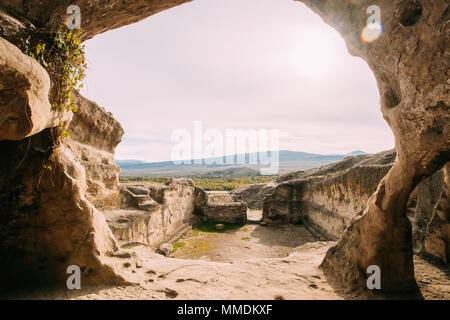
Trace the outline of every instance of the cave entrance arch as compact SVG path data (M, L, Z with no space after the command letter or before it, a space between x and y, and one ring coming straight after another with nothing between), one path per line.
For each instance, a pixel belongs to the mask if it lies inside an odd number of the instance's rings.
M164 25L162 21L165 19L171 21L167 15L163 15L159 17L154 17L148 20L156 20L157 22L153 24L149 23L145 25L147 27L144 34L144 27L139 27L141 28L136 27L124 29L122 31L118 32L114 35L114 41L112 41L112 36L111 34L107 37L102 38L95 43L90 44L93 48L89 48L88 52L92 50L92 53L95 54L95 51L100 51L100 54L95 55L96 59L93 62L94 65L97 61L104 59L109 63L112 61L117 61L114 68L111 68L111 74L107 73L106 75L101 74L104 78L108 78L113 79L114 75L119 73L123 79L137 79L135 80L142 79L145 75L145 71L142 71L142 75L133 64L128 60L140 61L144 59L151 61L157 61L159 68L145 61L139 64L139 68L143 70L148 70L153 73L148 75L146 79L145 86L149 87L148 91L146 91L146 95L145 99L149 100L141 103L135 98L133 98L133 103L137 104L141 104L146 106L146 108L139 109L135 114L139 114L139 119L150 119L150 117L157 119L157 121L154 120L152 121L159 122L169 123L174 114L178 114L178 112L182 113L184 110L176 108L176 104L179 99L177 96L176 102L172 102L171 95L178 96L178 93L176 90L177 86L171 86L171 83L176 83L181 82L178 86L181 90L181 97L183 97L183 91L185 91L185 84L181 81L183 81L183 74L180 76L181 80L178 79L178 75L174 76L173 72L170 68L174 63L176 70L180 69L180 73L186 72L184 68L183 70L179 65L185 66L186 64L186 69L190 70L189 74L193 79L195 83L199 82L202 87L202 91L208 94L210 86L206 86L204 82L198 80L195 76L197 73L197 69L193 69L196 67L201 70L199 72L201 76L206 73L199 65L191 62L190 57L192 60L192 52L196 52L195 53L196 58L195 61L200 60L205 62L202 64L206 64L210 61L207 60L215 60L206 55L202 55L200 54L208 48L200 46L197 42L203 42L208 43L208 47L212 47L219 46L217 47L222 48L217 42L219 41L214 41L209 37L210 33L205 34L201 33L199 37L197 37L201 39L199 41L197 38L191 39L192 35L190 34L189 30L184 33L180 32L178 34L178 29L186 30L185 24L189 23L193 23L192 13L190 14L184 13L187 11L197 11L206 10L203 8L198 6L194 7L195 6L187 8L183 11L181 10L177 11L174 8L174 16L184 22L178 24L176 29L177 33L170 28L168 32L160 31L165 29L167 22ZM306 69L306 76L294 80L287 77L282 79L280 82L288 83L287 79L294 83L302 84L304 86L308 86L304 83L308 81L304 79L307 77L311 77L316 81L321 75L324 79L327 74L325 69L329 68L322 68L321 62L325 67L329 67L326 62L322 63L319 58L315 59L315 55L323 58L321 59L326 59L331 60L329 56L320 51L329 51L334 50L339 51L346 52L346 48L342 45L336 48L331 46L335 44L334 43L335 39L330 36L328 30L324 30L321 34L322 29L317 28L315 29L312 28L313 23L305 21L303 20L308 20L313 19L306 15L307 14L302 15L305 11L309 11L309 9L304 7L299 3L292 2L292 6L288 8L295 12L295 18L291 18L288 14L290 12L282 12L286 15L284 19L289 19L289 21L285 23L288 25L291 20L290 19L295 19L302 22L302 23L295 27L297 33L295 37L289 38L291 43L296 41L300 42L304 40L309 41L302 44L301 48L294 53L299 56L295 58L298 60L307 60L310 62L305 66L312 69ZM240 29L244 29L246 28L251 30L246 32L249 34L252 33L256 33L258 32L262 34L266 34L275 27L275 23L270 24L270 27L267 27L267 29L256 29L255 27L251 28L250 25L257 24L254 20L263 18L258 15L255 19L251 14L250 17L252 22L247 22L242 25L237 21L241 20L243 16L239 16L234 12L228 12L232 10L224 12L223 8L219 9L220 14L215 14L214 22L220 26L225 25L224 21L217 21L221 18L218 17L221 14L226 17L229 17L223 20L229 23L230 17L236 16L235 20L233 20L235 25L231 31L237 33ZM183 121L181 126L189 131L193 137L189 141L191 140L196 141L196 130L191 128L192 124L188 123L184 125L185 122L190 121L194 122L198 117L202 118L204 117L207 121L205 121L202 129L207 132L210 126L211 127L210 123L208 121L212 117L204 114L208 113L206 109L204 112L200 113L200 115L193 117L189 120L189 115L184 115L181 117ZM124 67L120 65L124 64L124 61L120 62L118 59L121 57L123 57L126 52L122 52L122 50L118 49L117 52L114 52L114 48L116 45L116 43L121 43L127 39L133 39L129 42L135 42L143 43L138 46L134 46L134 45L130 43L129 48L128 46L127 51L130 51L129 56L125 63L128 69L132 70L127 73L123 72ZM359 112L361 118L366 117L371 118L374 116L371 114L369 114L370 111L364 111L370 108L369 107L367 104L368 97L364 97L364 99L360 99L358 107L351 111L343 108L340 111L338 106L334 109L339 110L338 113L343 114L349 114L352 112L356 113ZM126 104L126 97L124 99L119 96L118 98L114 97L114 93L107 94L113 96L108 99L113 102L116 101L122 101L121 103L117 103L117 108L113 109L113 113L117 116L118 115L124 114L128 115L134 109L131 107L126 110L120 106ZM100 86L100 82L103 80L99 77L92 79L99 91L107 92L106 91L118 92L122 89L120 85L113 87L115 83L106 82L104 83L108 83L108 88ZM316 94L313 98L309 99L309 101L313 100L316 101L329 95L332 96L335 92L331 90L327 90L327 87L333 88L337 84L329 80L330 84L324 88L320 88L320 93ZM343 91L342 95L350 96L350 94L356 94L352 89L358 81L354 79L342 79L341 82L346 82L352 83L345 87L342 91ZM370 99L374 102L371 107L380 119L381 121L381 116L378 115L378 111L379 107L378 104L379 100L378 91L376 91L376 96ZM327 46L323 44L319 45L315 45L317 50L308 52L308 46L312 44L316 44L312 41L317 39L321 39L316 42L328 42L333 43ZM289 91L295 91L297 88L296 96L301 96L308 93L307 90L303 90L300 88L301 84L298 89L296 86L290 87L289 86L289 90L285 90L286 94ZM183 109L189 109L189 110L193 109L192 114L198 109L195 109L195 103L190 104L188 101L189 97L185 98L187 99L183 99ZM185 44L191 44L186 49L184 53L183 48L178 48L173 42L172 38L175 38L176 36L179 41ZM261 112L261 109L270 109L263 105L256 107L252 107L254 106L250 103L244 106L248 109L254 108L254 112ZM150 51L152 50L146 50L147 44L151 40L154 46L159 48L152 49L160 54L158 55L153 55ZM243 65L238 68L240 72L244 75L244 78L248 79L249 77L247 69L244 69L245 63L241 63ZM233 97L233 86L230 90L229 88L225 83L222 95L223 94L230 95ZM201 26L205 29L209 30L208 21L204 21L204 20L201 16L196 16L196 19L202 21ZM214 62L208 63L213 66L209 68L214 71L207 70L211 75L215 74L216 69L219 74L221 70L217 68ZM276 29L276 34L270 37L277 38L282 38L283 36L282 32L285 31L284 33L288 33L290 31L281 30ZM168 41L170 43L167 46L177 53L179 53L175 55L171 55L169 49L167 52L163 51L165 47L164 41ZM210 110L216 110L216 111L221 109L220 107L208 102L204 102L204 104L207 104ZM292 110L283 111L283 106L279 106L277 112L280 114L289 114L290 111L293 116ZM165 92L163 99L167 99L169 101L160 100L163 98L154 98L155 95L157 95L157 91ZM237 41L232 42L232 40L227 40L226 38L226 42L229 42L233 44L233 47L239 48L243 46ZM192 156L186 156L185 159L197 159L202 158L202 155L196 155ZM170 60L170 65L166 65L162 60L157 58L160 56L164 56L169 62ZM127 123L127 118L124 117L122 120L119 115L118 119L120 119L122 124L126 127ZM319 24L324 26L329 29L331 28L323 23L318 17L317 20L318 22L313 25ZM275 55L267 57L263 64L265 64L271 59L276 59ZM140 125L139 120L138 123L132 122L128 124L130 126L136 127ZM303 32L309 34L306 38L301 32L302 28L308 30L308 32ZM105 62L100 66L100 70L105 70L107 66ZM168 117L164 117L165 110L170 109L170 114ZM220 32L214 32L214 36L219 37L217 38L222 38ZM159 73L159 69L164 69L164 74L158 78ZM127 94L125 95L129 95L129 91L133 89L128 86L125 86ZM234 81L238 81L235 78L239 77L239 73L233 73L234 77L233 76ZM362 10L361 14L366 17L369 17L365 10ZM264 74L264 72L262 77L270 78L271 73ZM306 108L302 114L297 117L301 118L301 116L306 117L305 113L307 112ZM143 152L144 146L139 146L135 148ZM244 43L244 46L251 47L255 47L250 43ZM358 77L358 75L356 76L362 82L364 77L362 77L367 75L365 74ZM318 67L319 75L314 75L312 74ZM197 33L199 33L198 28L200 27L196 25L193 29ZM101 101L102 97L98 99L93 96L92 95L92 99L96 101ZM344 65L347 60L338 60L340 61L335 63L337 64L340 62ZM316 86L311 90L315 93L319 91ZM247 38L249 38L245 32L239 36ZM225 59L229 57L225 54L222 55L222 60L227 60ZM158 81L159 81L167 85L162 87L162 85L158 86ZM308 103L308 101L304 103L299 103L299 108L303 104L305 107ZM215 85L211 90L214 94L217 88ZM271 46L267 40L267 46L266 48L268 51ZM152 110L152 114L146 113L147 106L149 110ZM235 110L231 108L230 112L235 111L237 115L240 110ZM162 131L167 135L168 139L170 136L170 132ZM224 154L216 154L209 157L215 157L215 156L219 157ZM301 69L296 64L292 64L292 67ZM264 89L260 89L257 91L261 91L261 95L264 95ZM246 153L246 150L239 152L234 152L238 154ZM285 51L287 51L292 48L288 47L284 48L284 45L283 47ZM241 52L239 49L238 53L245 56L245 52ZM104 104L109 106L107 108L112 108L109 102ZM299 119L295 125L301 125L300 119ZM96 71L94 66L94 72L100 75L100 71ZM365 129L361 128L355 131L361 132ZM208 79L207 82L214 82L214 79ZM157 104L152 101L161 101L161 104ZM266 12L264 11L270 12L270 8L267 8L267 10L260 10ZM258 66L258 70L263 69L263 66ZM255 80L258 78L255 76L250 80ZM193 93L194 96L193 101L198 101ZM250 5L244 8L244 10L249 9ZM129 37L131 32L133 32L133 37ZM140 52L137 54L133 56L133 52ZM281 55L280 59L284 59L286 57ZM133 93L133 97L138 96L139 93L137 92L135 96ZM347 70L354 70L350 66ZM356 100L357 98L356 96L350 100ZM225 117L224 115L222 122L226 121ZM158 124L154 124L154 127L158 128ZM337 137L339 129L335 131ZM166 156L167 160L170 156L170 153ZM231 61L234 52L231 52ZM348 57L349 59L356 60L358 59ZM181 38L182 35L183 37L182 42L178 38ZM363 202L367 201L367 198L365 196L364 200ZM206 9L211 9L212 4ZM230 101L229 104L235 103L234 101ZM151 78L155 78L156 81L152 81ZM276 107L272 105L272 109L276 109ZM219 49L214 51L215 52L219 53ZM316 109L317 112L319 108L310 108L312 109ZM160 49L159 46L163 46L163 49ZM191 146L196 144L194 143L190 143ZM271 84L276 84L274 80ZM236 104L240 104L238 99ZM214 14L208 12L209 16L210 15ZM143 86L138 87L142 90ZM307 12L313 15L315 15L311 12ZM340 75L345 72L339 72ZM190 107L184 107L185 104ZM205 147L207 144L206 142L203 146ZM165 52L165 55L161 53L161 52ZM304 63L301 67L305 67ZM371 73L368 77L372 77ZM192 90L196 90L195 86ZM339 139L335 138L335 142ZM333 153L333 151L329 151L329 153ZM123 175L127 175L126 171ZM337 33L333 30L332 31L333 33ZM196 47L201 48L196 50ZM355 65L355 68L360 67ZM281 88L276 88L281 91ZM135 90L137 91L140 90L136 88ZM262 98L261 101L262 101L266 98ZM200 136L204 135L201 132ZM252 41L258 42L252 39L251 37ZM114 46L110 44L113 42ZM256 3L250 3L253 5ZM97 37L101 38L101 36L101 35ZM187 58L184 58L186 54ZM310 67L311 64L314 67ZM167 81L166 78L170 78ZM281 98L279 103L281 104ZM340 103L343 105L346 103ZM169 107L163 107L167 105ZM260 115L258 119L262 117ZM382 125L385 125L384 121ZM152 130L156 130L153 127ZM205 158L209 158L206 155ZM283 28L285 25L283 23ZM375 82L373 84L375 87ZM355 107L357 104L355 102ZM366 112L367 115L363 113ZM227 149L226 147L222 149ZM200 58L196 57L200 56ZM226 63L225 61L222 63ZM368 71L366 66L364 65ZM298 72L299 74L302 72ZM220 77L220 73L218 76ZM172 89L170 90L166 88ZM321 111L322 113L325 111ZM201 142L203 143L203 139ZM350 149L346 151L350 151ZM263 16L265 18L267 17ZM230 29L230 27L227 28ZM301 51L307 51L305 52ZM107 52L107 54L104 53ZM294 81L297 80L297 82ZM313 93L310 94L313 95ZM329 115L331 117L333 116ZM269 118L269 116L266 117ZM145 120L143 121L149 121ZM170 126L170 124L167 125ZM221 135L224 136L224 134Z
M392 169L383 180L369 202L365 213L349 227L339 242L329 250L322 264L322 268L340 280L344 286L364 288L366 279L363 272L369 265L378 265L383 271L383 289L387 291L409 291L417 288L412 260L411 227L405 213L406 204L410 194L419 182L445 166L446 185L439 205L448 207L448 194L449 128L444 124L449 123L448 69L449 63L445 47L448 42L448 3L444 0L429 2L379 0L381 11L390 12L383 18L384 36L371 44L362 42L360 34L367 22L366 8L370 5L369 1L339 1L305 0L302 1L342 35L351 53L364 59L373 71L378 81L383 115L394 132L398 157ZM7 172L5 185L16 186L7 192L6 204L15 218L30 213L10 199L28 199L26 209L39 207L38 217L29 218L37 225L45 225L45 235L36 229L30 229L34 237L30 239L22 233L19 242L11 242L13 246L29 242L21 251L22 265L35 266L42 260L85 263L82 271L94 282L120 281L120 272L107 265L108 254L116 249L106 225L90 203L84 198L83 169L69 153L63 153L58 161L62 168L63 183L55 185L53 177L38 177L38 166L30 165L20 171ZM186 2L182 0L166 1L104 1L100 3L81 0L76 1L85 16L85 40L99 33L138 21L155 13ZM25 4L8 0L3 6L36 26L54 30L68 8L58 1L52 1L44 9L37 0ZM41 144L50 144L47 129L33 135L32 145L36 152L25 164L39 163L46 154L39 153ZM10 42L19 44L16 35L31 27L28 23L14 30L7 28L1 32ZM18 154L27 144L3 141L1 148L13 155ZM47 250L47 257L29 257L36 243ZM2 70L17 69L13 61L2 55ZM65 278L65 269L55 265L52 269L54 277ZM16 48L2 42L2 51L18 53ZM7 171L11 166L13 156L2 159ZM42 182L37 189L29 179ZM70 232L71 228L83 231L81 235ZM36 106L30 103L31 110ZM40 125L45 126L45 120Z

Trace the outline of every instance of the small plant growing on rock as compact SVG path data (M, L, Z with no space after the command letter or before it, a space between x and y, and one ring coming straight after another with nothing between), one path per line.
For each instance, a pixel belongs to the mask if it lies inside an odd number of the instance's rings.
M72 93L76 90L80 90L83 86L82 82L86 75L87 66L85 56L85 47L82 43L82 30L75 31L67 29L67 22L59 26L55 33L51 34L41 34L30 36L23 41L22 47L22 51L26 54L35 59L47 70L52 80L52 90L50 98L53 108L59 111L70 111L77 112ZM67 138L70 134L64 121L60 121L54 132L54 142L51 155L44 164L44 168L52 171L57 155L57 150L62 141Z
M173 252L175 252L180 248L186 245L186 243L184 242L178 242L174 244L173 247Z
M74 90L80 90L83 86L82 82L86 75L86 71L87 67L85 55L85 47L82 43L82 29L76 31L67 29L67 22L59 26L55 33L34 36L39 40L33 40L31 36L23 40L22 51L29 56L37 60L46 69L53 81L52 106L56 109L76 112L76 108L73 100L73 94Z
M66 25L62 25L57 30L53 38L53 43L52 50L56 50L53 56L53 61L49 63L49 72L53 77L58 79L59 88L54 99L53 107L61 111L64 110L76 112L76 108L73 99L73 91L79 90L83 87L82 80L85 79L87 66L85 56L85 46L81 44L82 40L82 30L75 31L67 29Z

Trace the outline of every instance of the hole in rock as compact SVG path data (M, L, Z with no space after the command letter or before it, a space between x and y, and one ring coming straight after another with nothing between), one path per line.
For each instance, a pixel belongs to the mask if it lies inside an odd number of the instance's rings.
M420 1L409 1L402 13L400 17L400 22L403 26L407 27L415 25L419 20L421 17L423 13L423 7Z

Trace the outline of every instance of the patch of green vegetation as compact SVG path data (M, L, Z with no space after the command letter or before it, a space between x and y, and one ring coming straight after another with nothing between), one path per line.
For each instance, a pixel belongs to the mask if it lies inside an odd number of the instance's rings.
M245 232L248 232L250 230L246 227L243 227L241 230Z
M192 230L191 233L192 236L198 236L200 233L200 231L198 230Z
M246 224L242 223L219 223L224 225L224 228L221 230L216 230L215 227L217 223L213 222L203 222L203 223L195 225L192 230L199 232L216 233L224 233L228 231L236 230L241 228Z
M248 185L253 184L266 183L270 183L275 178L264 176L256 176L252 177L239 177L223 178L219 177L215 178L194 178L193 180L195 185L207 191L229 191Z
M241 240L245 241L249 241L252 239L249 237L242 237Z
M178 242L174 244L173 245L173 252L177 251L180 248L186 245L186 243L184 242Z
M122 249L130 249L134 247L139 246L139 243L135 242L130 242L132 243L128 243L121 246Z
M184 251L184 254L186 254L191 257L198 256L203 256L205 253L213 248L213 239L208 238L206 239L200 239L196 238L198 239L193 239L189 240L189 242Z
M265 183L269 183L273 181L274 177L270 176L254 176L232 177L220 177L198 176L188 177L193 179L195 185L207 191L229 191L245 186L253 184ZM140 182L145 181L159 183L165 183L172 178L166 177L120 177L120 182Z
M85 53L85 47L82 43L83 30L74 31L67 29L67 21L59 26L54 34L41 33L22 39L21 50L27 55L33 58L46 69L52 81L52 88L49 98L52 103L52 107L60 111L77 111L74 100L74 92L79 90L84 87L82 82L86 75L87 67ZM58 125L54 127L53 132L54 145L52 147L52 152L47 160L44 162L43 167L50 171L54 168L58 154L58 148L63 140L69 137L68 124L61 120Z
M170 180L172 178L168 177L121 177L119 178L120 182L152 182L157 183L164 184Z
M52 99L52 106L56 109L77 112L73 97L73 91L79 91L83 86L82 82L86 75L87 66L85 55L85 47L82 43L82 38L83 32L81 29L77 31L72 31L67 28L67 22L59 26L55 33L49 34L42 34L36 39L29 37L22 40L21 48L24 53L38 61L47 70L52 80L57 80L52 86L59 90L54 92Z

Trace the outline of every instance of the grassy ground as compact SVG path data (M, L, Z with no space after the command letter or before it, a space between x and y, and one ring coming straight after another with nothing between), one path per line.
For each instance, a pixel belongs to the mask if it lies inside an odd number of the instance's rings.
M207 222L203 222L205 223L198 224L193 227L193 232L197 232L216 233L223 233L234 230L237 230L244 227L246 225L243 223L220 223L224 225L224 228L221 230L216 230L215 227L217 223Z

